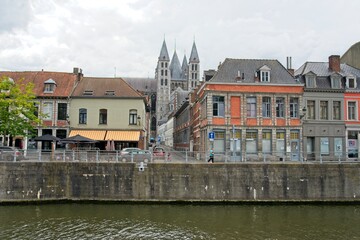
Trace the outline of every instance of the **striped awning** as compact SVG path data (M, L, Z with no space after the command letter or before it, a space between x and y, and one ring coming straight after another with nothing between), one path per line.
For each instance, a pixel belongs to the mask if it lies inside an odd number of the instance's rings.
M106 133L106 131L102 130L71 130L69 136L70 137L74 136L78 134L84 137L86 137L94 140L103 141L105 137Z
M123 141L139 141L140 137L140 131L107 131L107 133L105 139L106 140Z

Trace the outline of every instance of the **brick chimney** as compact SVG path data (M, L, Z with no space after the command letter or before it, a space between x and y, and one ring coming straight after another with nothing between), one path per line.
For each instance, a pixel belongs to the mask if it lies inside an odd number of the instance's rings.
M340 56L338 55L332 55L330 56L329 57L329 69L336 72L340 72Z

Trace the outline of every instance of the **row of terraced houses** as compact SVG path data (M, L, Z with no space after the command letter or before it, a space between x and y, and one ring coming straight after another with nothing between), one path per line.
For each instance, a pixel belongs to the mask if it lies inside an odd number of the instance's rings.
M290 58L286 67L277 60L255 59L225 59L216 70L204 71L203 81L199 81L200 62L195 43L188 63L185 55L182 67L174 65L179 62L175 50L172 60L167 56L167 49L164 41L157 64L155 78L97 78L84 76L81 69L77 68L71 73L65 73L41 71L27 72L0 72L0 76L6 76L15 82L22 78L35 84L36 102L39 112L46 113L42 124L36 127L37 136L49 134L62 138L78 134L97 140L96 147L104 150L108 141L114 141L116 150L129 147L149 148L149 143L153 141L171 146L180 151L187 151L200 158L212 148L217 154L227 154L231 159L266 158L276 160L286 158L296 161L307 159L330 158L358 158L360 125L360 66L356 65L353 55L359 56L359 43L354 45L351 57L334 55L330 56L328 62L306 62L297 70L292 70ZM0 141L24 149L35 148L50 149L50 143L36 143L30 138L22 136L1 136ZM183 78L178 77L172 85L173 69L181 69ZM161 110L156 105L161 99ZM65 147L59 144L58 148Z

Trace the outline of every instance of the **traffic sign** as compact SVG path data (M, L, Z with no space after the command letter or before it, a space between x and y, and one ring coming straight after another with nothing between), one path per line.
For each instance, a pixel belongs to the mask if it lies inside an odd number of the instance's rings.
M208 135L208 137L210 141L214 141L214 136L215 136L214 132L209 132Z

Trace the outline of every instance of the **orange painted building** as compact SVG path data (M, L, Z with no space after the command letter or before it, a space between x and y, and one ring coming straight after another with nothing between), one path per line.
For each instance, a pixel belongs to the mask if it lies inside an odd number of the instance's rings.
M301 160L302 145L300 140L302 132L301 120L303 106L302 105L303 84L297 83L287 69L276 60L227 59L221 65L214 76L197 90L191 99L193 108L193 114L199 117L193 127L193 132L198 135L194 138L194 146L198 146L198 150L206 157L206 153L212 148L217 156L222 154L221 158L227 161L245 161L249 159L254 159L271 161L288 160Z

